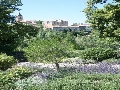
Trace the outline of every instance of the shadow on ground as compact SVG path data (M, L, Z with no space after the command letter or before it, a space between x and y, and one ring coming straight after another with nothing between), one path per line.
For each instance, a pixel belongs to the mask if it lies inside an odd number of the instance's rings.
M13 51L15 52L11 52L6 55L8 55L13 56L16 60L17 58L18 62L27 62L27 60L28 62L27 57L26 58L23 51Z

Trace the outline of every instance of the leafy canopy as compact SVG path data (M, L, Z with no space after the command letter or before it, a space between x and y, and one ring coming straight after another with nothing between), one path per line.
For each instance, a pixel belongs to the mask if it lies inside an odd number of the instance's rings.
M103 36L112 37L119 37L116 33L120 27L120 17L119 19L120 13L120 0L111 0L111 2L108 0L88 0L87 2L87 6L85 10L83 11L86 13L86 17L88 18L87 22L89 22L93 28L99 30L100 32L100 37L105 37ZM99 3L100 4L104 7L100 8L98 7Z
M0 3L0 52L9 52L15 49L21 42L22 41L23 41L25 37L34 36L36 35L38 30L35 29L38 29L32 26L27 26L20 23L17 23L15 20L15 16L14 16L10 14L17 10L21 10L20 9L16 7L21 6L22 6L21 0L1 0Z

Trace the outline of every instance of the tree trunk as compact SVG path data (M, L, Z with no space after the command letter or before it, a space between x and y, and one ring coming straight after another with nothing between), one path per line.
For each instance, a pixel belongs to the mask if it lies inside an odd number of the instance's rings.
M57 71L59 70L59 64L57 62L55 63Z

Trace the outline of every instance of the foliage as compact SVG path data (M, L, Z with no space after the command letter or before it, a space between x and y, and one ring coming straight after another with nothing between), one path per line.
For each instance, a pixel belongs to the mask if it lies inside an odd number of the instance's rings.
M97 42L99 38L97 35L91 35L91 34L87 36L79 36L76 38L76 42L79 46L79 50L84 50L86 48L96 47L98 44Z
M0 54L0 70L5 70L11 67L17 63L17 60L13 59L15 58L11 56L7 56L6 54Z
M32 70L28 68L19 67L15 67L13 68L8 70L4 72L0 72L0 89L3 90L8 90L15 89L15 84L14 84L17 80L21 79L26 78L32 74L33 73L35 72L33 71Z
M119 82L120 84L120 78L119 80L120 76L119 75L105 74L92 74L88 75L79 73L73 73L68 75L67 73L65 76L63 74L63 78L57 78L50 81L46 84L42 84L33 86L27 86L26 87L25 86L26 90L89 90L87 89L92 90L115 90L113 89L118 90L120 89Z
M116 57L118 53L116 52L119 52L118 48L120 47L119 42L115 39L117 38L111 37L99 38L99 32L95 31L93 31L90 35L84 36L80 36L76 38L76 41L79 45L81 50L83 50L80 55L82 58L87 59L94 59L99 61L100 58L100 61L105 59L109 58L113 57L112 58Z
M41 20L37 21L37 25L38 25L40 29L44 29L43 28L42 22L44 21L39 21Z
M40 39L42 40L38 40L30 44L28 47L24 48L25 54L28 58L28 61L35 62L59 62L63 57L67 56L67 54L66 50L70 48L66 46L68 45L65 45L65 43L60 42L55 39L50 39L46 40L42 39L44 40Z
M40 31L40 32L37 37L39 39L40 38L44 39L48 39L52 38L50 39L54 38L52 39L56 38L58 41L62 42L66 42L70 44L72 44L74 49L78 49L79 47L75 40L75 38L78 36L76 35L80 33L78 32L71 31L67 30L59 31L47 30L49 31Z
M12 50L14 46L17 46L14 44L15 45L10 45L11 43L15 43L16 40L14 37L15 37L15 33L14 33L12 28L13 28L11 24L10 26L10 23L14 23L15 21L15 17L9 13L15 12L13 11L18 10L20 10L16 7L19 6L21 6L22 5L20 1L18 0L12 0L12 2L9 2L6 0L5 1L1 0L0 3L0 12L1 10L0 15L0 51L4 51L4 49L7 50L7 48L9 52L10 48Z
M76 43L74 34L73 33L68 31L66 37L62 40L73 45L73 49L78 49L79 47L80 46Z
M91 48L85 49L86 50L82 51L81 56L82 58L87 59L91 59L99 61L101 61L105 59L112 58L110 57L115 57L116 55L116 53L113 49L109 48L104 48L99 47L95 48Z
M19 3L21 3L20 0L11 0L13 1L7 0L2 1L4 0L2 0L0 4L0 12L1 10L0 15L0 52L4 52L4 53L12 51L22 42L23 42L24 38L27 37L25 38L35 37L35 35L36 35L38 31L37 28L33 27L34 26L24 25L20 23L15 22L15 16L14 16L10 14L17 10L18 10L20 9L16 7L19 6L23 5ZM9 3L8 1L10 1Z
M103 37L117 37L117 38L120 36L116 36L114 31L118 29L119 27L120 29L120 17L119 19L120 11L120 7L119 5L120 1L118 0L111 0L110 2L106 2L109 0L88 0L87 2L87 6L85 10L83 11L85 12L88 19L87 21L90 23L93 28L98 30L100 31L100 35L98 36ZM100 5L104 7L103 8L99 8L98 5L98 4L102 4Z
M70 54L73 53L73 50L78 48L78 45L75 40L75 36L71 33L73 32L66 31L68 32L60 31L55 31L50 30L46 31L40 31L37 36L36 39L35 39L28 44L28 47L25 47L24 50L26 54L24 54L28 57L28 61L39 62L47 62L47 61L51 62L55 61L52 59L56 59L62 57L62 59L65 55L65 57L69 55L69 56L73 56Z
M26 41L30 41L34 39L38 33L39 32L39 28L34 27L34 26L29 25L25 25L18 23L20 24L16 24L14 27L15 29L13 30L17 30L16 33L17 41L19 41L17 44L17 46L21 47L22 48L26 47L27 46ZM29 44L29 43L28 42L28 44ZM19 44L20 45L18 45L18 44Z
M23 41L25 38L30 39L31 37L35 37L38 32L37 28L36 28L32 26L28 26L20 24L15 23L17 24L9 26L9 28L5 30L3 28L4 31L1 30L1 35L2 33L0 40L0 51L3 52L9 52L13 50L18 46L20 46L21 43L22 47L24 46L23 43Z

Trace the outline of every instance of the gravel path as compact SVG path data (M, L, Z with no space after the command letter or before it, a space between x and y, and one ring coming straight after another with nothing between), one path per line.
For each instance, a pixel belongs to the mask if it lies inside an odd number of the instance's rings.
M83 64L69 63L71 64L67 63L59 63L59 66L62 67L67 67L65 68L69 67L70 69L70 67L77 68L86 66L89 67L95 67L99 65L104 65L102 64L106 65L104 64L109 65L114 68L119 69L120 69L120 64L115 64L105 63L91 64ZM40 63L36 63L24 62L20 62L22 63L18 63L17 66L27 67L34 68L42 68L40 69L45 68L55 69L55 67L56 69L55 64L50 64Z

